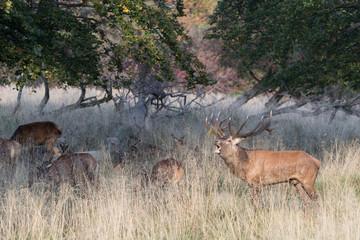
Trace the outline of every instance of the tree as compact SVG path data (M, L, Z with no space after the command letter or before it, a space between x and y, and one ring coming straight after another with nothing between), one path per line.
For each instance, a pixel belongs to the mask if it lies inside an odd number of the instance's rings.
M1 36L0 45L0 62L6 66L5 73L10 74L22 75L24 78L17 78L16 83L20 85L25 79L32 80L37 80L39 76L44 76L52 79L60 84L76 85L79 80L86 80L90 82L94 82L98 79L99 73L97 66L100 60L100 56L97 49L101 46L94 34L96 29L88 22L81 22L70 12L61 10L54 1L45 0L38 3L30 1L16 1L6 1L7 9L0 7L0 32Z
M36 81L39 77L50 80L49 85L55 83L61 86L76 86L97 85L107 89L105 98L96 101L92 100L90 104L78 104L79 107L90 106L112 99L112 92L109 88L114 86L131 85L133 78L131 77L132 69L125 69L126 62L133 61L147 65L152 71L157 81L175 81L174 73L176 69L185 72L185 79L189 88L193 87L197 84L208 84L212 82L207 73L203 71L204 67L191 52L186 49L184 43L190 40L177 20L183 13L182 0L174 1L174 7L165 1L157 0L151 5L142 0L109 0L101 1L95 0L73 1L42 0L38 1L1 0L0 7L0 62L8 75L15 74L23 78L12 78L18 86L24 85L25 80ZM108 74L114 74L116 82L109 82ZM86 100L84 90L78 100ZM123 78L125 71L129 77Z
M273 97L270 101L271 106L277 105L283 97L288 95L297 97L306 96L323 96L328 98L330 93L335 93L331 89L342 90L347 89L360 90L360 1L322 1L318 0L312 1L283 1L221 0L211 18L212 27L207 37L221 39L224 52L223 63L236 68L241 75L255 86L239 100L242 104L251 98L263 92L270 91L274 93Z

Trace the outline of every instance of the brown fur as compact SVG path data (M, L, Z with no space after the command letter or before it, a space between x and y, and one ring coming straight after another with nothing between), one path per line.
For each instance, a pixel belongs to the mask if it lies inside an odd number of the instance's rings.
M225 136L214 141L216 148L215 152L218 153L233 174L243 180L252 188L254 205L258 208L258 196L262 186L286 182L289 182L295 186L309 208L310 200L316 201L317 196L314 185L320 166L320 161L306 153L302 151L279 151L253 150L249 150L242 148L236 145L243 139L230 136Z
M11 181L14 177L15 172L18 158L20 157L22 147L19 143L13 140L9 140L0 138L0 163L3 171L2 175L6 175L6 173Z
M184 174L184 170L182 166L181 162L178 161L172 158L167 158L156 163L153 168L152 170L151 177L151 181L153 182L162 184L170 182L176 183L180 181L183 178Z
M40 177L45 177L49 181L50 181L54 184L58 184L64 182L68 182L73 185L85 186L83 185L89 180L92 184L96 184L98 172L98 163L96 159L90 154L86 153L68 153L57 158L50 166L45 169L39 166Z
M52 158L54 153L58 156L62 155L60 151L54 144L56 140L62 133L62 129L54 123L49 121L43 122L35 122L19 126L12 135L11 140L15 140L21 144L21 145L26 146L30 148L31 153L33 153L33 146L46 145L48 153L50 154L50 159Z

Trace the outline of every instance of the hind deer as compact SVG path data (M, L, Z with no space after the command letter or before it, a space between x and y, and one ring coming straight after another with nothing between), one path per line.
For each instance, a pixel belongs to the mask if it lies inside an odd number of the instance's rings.
M87 153L68 153L57 158L54 162L47 166L38 167L38 178L42 179L44 178L48 181L53 183L53 185L57 185L64 182L68 182L73 186L79 186L83 188L87 181L93 185L97 185L99 167L98 162L91 154Z
M12 181L14 177L18 158L20 157L22 147L19 143L13 140L9 140L0 138L0 167L3 171L1 175L3 176L7 175L8 179Z
M155 183L163 185L163 184L173 182L171 183L176 183L180 181L183 177L184 175L184 170L182 164L178 161L172 158L167 158L156 163L153 168L151 174L150 180Z
M178 152L184 154L184 153L195 158L195 159L199 159L201 158L203 154L198 145L194 146L196 147L190 146L184 140L185 137L183 135L181 138L177 138L174 134L171 134L172 137L175 143L174 149L171 150L171 152L176 153Z
M54 153L58 156L60 156L61 152L59 148L54 144L57 139L62 133L62 129L54 123L49 121L43 122L35 122L19 126L12 135L11 140L15 140L23 146L27 146L32 154L34 146L44 145L45 144L48 152L50 156L50 160L52 158Z
M50 163L53 157L54 153L58 156L62 154L59 148L55 146L55 142L62 133L62 129L54 123L49 121L43 122L35 122L19 126L12 135L11 140L15 140L23 146L28 148L32 158L34 157L34 146L44 145L45 143L49 156L49 160L46 161L47 164ZM33 173L35 166L34 159L31 159L28 163L29 163L29 178L28 180L30 188L33 183L34 179Z
M128 145L128 150L126 154L128 156L125 158L130 159L139 159L140 157L147 156L164 156L166 155L166 151L163 149L157 146L151 144L140 142L143 140L139 139L133 144L130 144L130 140L128 138L127 147Z
M271 151L256 149L249 150L236 145L248 137L258 135L264 131L272 132L276 127L270 128L272 116L272 111L268 119L264 124L262 118L253 130L245 133L240 133L247 121L248 117L236 132L233 132L231 128L231 119L228 120L228 126L221 127L222 123L228 118L209 122L206 118L205 127L214 131L219 137L214 141L215 149L215 153L219 154L227 166L234 175L243 180L249 185L252 191L253 204L256 210L259 205L259 195L262 187L266 185L276 184L285 182L289 182L295 186L300 195L306 203L306 207L305 211L309 211L311 201L316 201L318 197L314 188L314 184L320 167L320 161L303 151ZM227 128L230 134L225 134L224 130Z

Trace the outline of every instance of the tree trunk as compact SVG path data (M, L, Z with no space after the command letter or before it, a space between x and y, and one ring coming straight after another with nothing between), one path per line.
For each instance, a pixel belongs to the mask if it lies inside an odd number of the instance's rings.
M260 84L256 84L254 87L240 96L239 96L233 104L236 104L237 107L240 107L247 103L248 101L257 96L260 94L265 92L265 90Z
M47 78L43 76L41 76L41 80L42 79L44 83L45 93L43 98L38 108L38 112L41 114L43 114L43 111L50 97L49 88L49 82Z
M281 103L280 102L284 95L283 96L284 91L280 90L276 92L275 92L265 105L266 108L270 110L275 109L279 107L280 107Z
M84 84L80 85L81 93L81 94L76 104L80 105L84 100L86 95L86 85L82 85Z
M135 126L141 130L145 128L145 122L148 115L148 109L146 101L146 96L144 93L140 93L138 102L135 105L133 111L131 115L132 121L134 122Z
M17 102L15 107L12 113L13 116L19 109L21 104L22 92L25 85L21 85L19 89L18 95L17 98Z

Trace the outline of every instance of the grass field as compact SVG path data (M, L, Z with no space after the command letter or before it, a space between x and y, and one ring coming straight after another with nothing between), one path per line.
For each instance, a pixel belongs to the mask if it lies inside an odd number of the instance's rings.
M195 158L190 152L175 152L175 157L183 163L185 170L185 178L177 185L170 185L162 189L150 185L142 189L138 187L138 173L143 170L148 170L160 159L156 157L145 157L139 160L130 161L122 168L112 168L109 159L99 159L101 168L99 189L84 196L65 184L56 191L48 191L47 184L39 181L30 189L25 187L27 172L23 164L19 164L13 186L2 185L0 189L0 239L327 239L360 239L360 145L359 141L360 131L359 125L360 119L340 114L330 124L328 115L306 118L293 114L289 114L273 117L273 125L279 125L270 137L267 132L245 141L240 145L247 148L259 148L271 150L303 150L320 160L322 164L315 186L319 196L318 206L313 206L312 214L307 217L304 213L304 203L294 188L277 186L265 187L261 195L261 210L257 212L253 211L249 188L244 182L230 174L221 158L213 154L213 137L208 135L204 128L204 118L214 112L232 116L234 126L238 126L248 114L261 111L265 98L256 99L240 109L231 104L235 98L229 96L223 101L207 109L196 109L188 114L175 119L163 118L152 122L150 131L142 133L141 140L169 150L169 155L173 156L174 141L170 135L184 136L189 148L199 147L202 153L200 158ZM36 107L42 96L41 89L36 93L25 91L21 109L15 116L11 115L16 99L17 92L5 87L0 87L0 137L9 138L18 125L35 121L50 120L61 126L72 151L82 151L106 148L106 138L117 136L122 142L125 150L127 138L138 134L127 114L117 112L112 103L103 106L69 112L60 116L40 115L36 113ZM71 88L69 91L51 90L51 99L44 111L49 112L77 99L79 91ZM249 119L248 126L252 127L259 119Z

